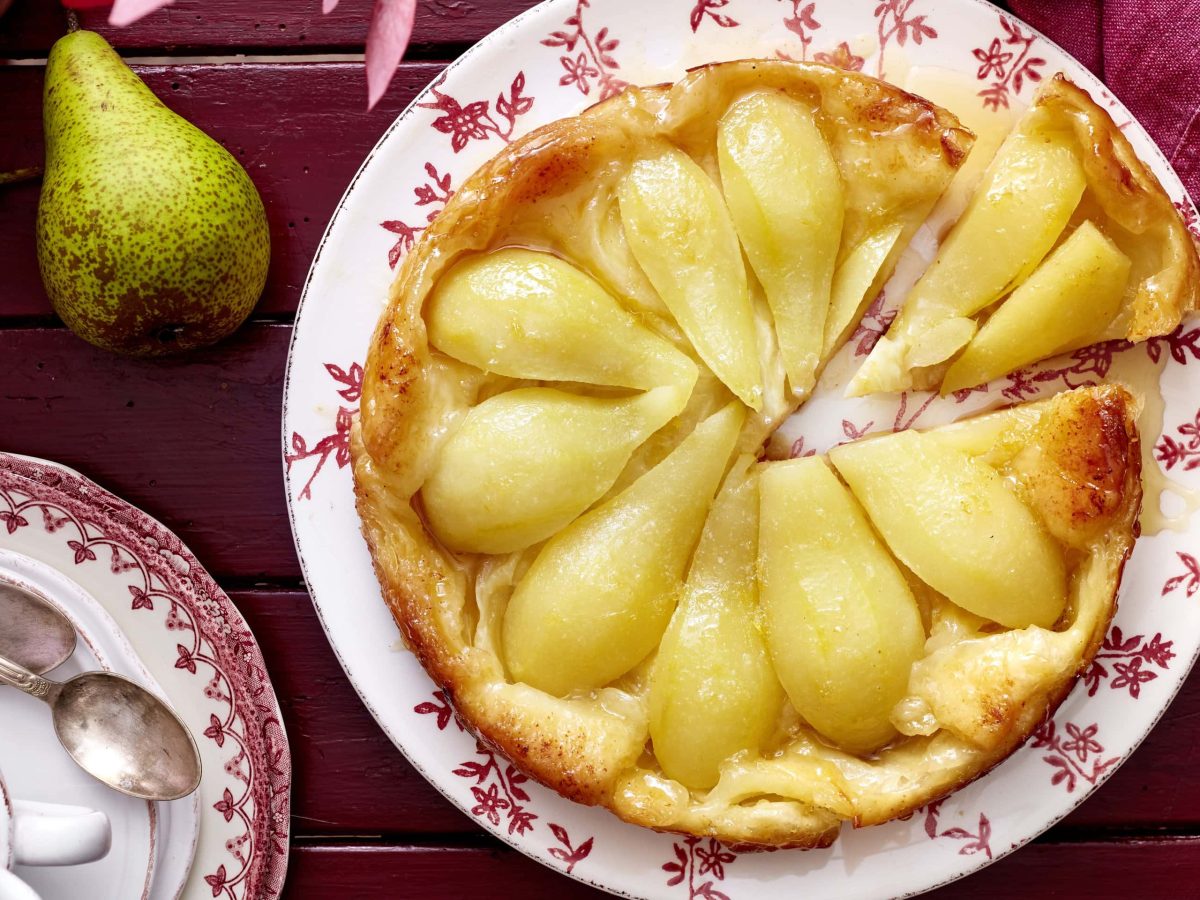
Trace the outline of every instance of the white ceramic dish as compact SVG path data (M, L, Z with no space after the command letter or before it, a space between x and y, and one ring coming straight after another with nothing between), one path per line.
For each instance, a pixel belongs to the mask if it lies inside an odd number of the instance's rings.
M158 840L155 885L173 883L175 891L161 894L236 900L274 900L282 888L287 863L291 772L289 751L277 703L259 648L237 609L177 537L152 518L74 472L50 462L0 453L0 549L32 558L56 578L96 601L126 649L101 648L108 658L121 658L131 645L150 676L190 728L202 754L203 780L190 808L199 816L199 833L193 844L183 840ZM8 758L23 741L55 741L47 723L31 721L28 734L0 742L0 765L23 797L26 776ZM48 800L97 805L67 784L68 771L62 770L61 796L47 774ZM45 707L15 691L0 692L0 708L9 703L33 704L28 714L45 717ZM56 893L46 889L43 900L99 896L95 891ZM114 851L104 862L124 860L145 874L147 863ZM137 820L130 814L129 823L140 822L141 836L152 833L147 813ZM140 887L137 893L113 892L102 895L135 900L143 895ZM85 623L86 634L103 634L107 629ZM112 873L113 878L129 878L129 873ZM84 608L71 601L68 612ZM114 847L119 836L114 818Z
M16 803L27 800L82 806L105 812L111 824L112 846L108 855L84 865L44 867L18 864L14 871L46 900L86 896L100 887L114 897L172 900L181 895L191 864L199 831L199 802L196 796L169 803L151 803L128 798L102 785L78 769L58 743L51 726L48 708L42 702L13 690L0 691L0 714L5 724L5 740L0 743L0 765ZM73 657L49 675L59 681L84 671L103 668L131 678L160 696L166 696L110 617L93 597L59 571L24 555L0 549L0 578L36 593L61 610L77 629L78 643Z
M364 355L398 259L462 180L512 138L583 108L628 82L651 83L679 78L687 67L713 61L778 54L833 62L902 81L924 66L952 72L968 102L1006 109L1028 102L1039 81L1061 69L1104 104L1192 222L1196 213L1177 178L1144 131L1089 72L1033 30L979 0L591 0L550 0L498 30L466 54L402 114L362 165L330 224L313 266L297 319L286 383L283 446L294 533L308 584L332 644L370 711L411 762L454 803L504 840L538 860L612 892L638 897L871 898L914 894L963 876L1021 846L1072 810L1132 752L1171 702L1200 646L1200 607L1188 599L1200 586L1200 565L1191 552L1200 537L1200 517L1140 542L1125 574L1119 613L1100 657L1050 723L993 773L906 821L844 834L831 850L736 855L714 842L656 834L623 824L605 811L580 807L527 781L461 729L419 664L403 650L373 574L354 509L348 451L349 428L359 400ZM929 425L979 409L1124 374L1160 379L1166 406L1161 422L1144 422L1144 435L1173 478L1196 487L1200 474L1185 468L1200 452L1193 425L1200 393L1200 327L1124 351L1087 349L956 400L908 394L845 401L841 389L882 327L885 313L875 309L828 372L815 397L785 427L797 455L871 432ZM896 279L913 276L911 259Z

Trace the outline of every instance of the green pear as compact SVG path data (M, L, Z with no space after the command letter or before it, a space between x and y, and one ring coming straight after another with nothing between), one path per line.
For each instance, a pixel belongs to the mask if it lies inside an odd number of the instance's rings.
M37 248L42 277L55 311L77 335L105 349L135 355L158 355L210 344L231 333L247 318L263 289L269 263L269 234L263 202L245 170L223 147L162 104L101 36L84 30L61 37L49 52L44 89L45 171L37 222Z

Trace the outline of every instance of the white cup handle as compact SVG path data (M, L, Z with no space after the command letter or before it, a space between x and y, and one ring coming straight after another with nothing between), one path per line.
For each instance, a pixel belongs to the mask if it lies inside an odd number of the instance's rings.
M4 869L0 869L0 900L40 900L39 896L31 888L12 873Z
M13 802L14 814L13 849L16 864L31 866L52 866L75 865L94 861L106 855L111 845L111 827L108 817L102 812L80 807L21 800ZM1 892L0 900L8 900Z

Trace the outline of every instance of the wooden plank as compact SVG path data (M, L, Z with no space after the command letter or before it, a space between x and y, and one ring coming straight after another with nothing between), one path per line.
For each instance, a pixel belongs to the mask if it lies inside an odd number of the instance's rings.
M329 897L512 898L522 900L597 898L607 895L558 874L511 850L492 843L481 848L367 847L350 845L294 846L284 900L314 900ZM1015 897L1112 899L1196 897L1195 885L1200 877L1200 839L1157 841L1095 842L1062 845L1035 843L985 869L926 896L940 900L1010 900ZM658 892L667 896L667 873L663 873ZM681 897L688 896L686 884L675 887ZM753 892L740 891L734 896L751 897ZM719 891L724 885L718 880L712 886Z
M61 329L0 329L0 447L55 459L79 469L173 527L221 580L294 579L299 577L281 488L279 421L283 374L289 331L285 325L249 325L225 343L178 360L130 361L93 349ZM1197 675L1128 766L1065 824L1073 828L1126 827L1200 827L1200 783L1190 775L1200 758L1200 679ZM364 727L353 739L367 757L378 761L380 779L403 778L428 791L373 727L348 689L298 715L298 730L310 739L324 716L335 722L348 703ZM292 671L291 655L329 653L311 612L299 600L288 617L265 619L260 631L278 649L267 657L283 671ZM404 828L404 806L360 796L352 819L337 827L386 833ZM356 773L350 766L344 779L329 781L333 796L313 800L320 812L312 816L337 824L338 794ZM280 696L316 691L313 684L296 686L284 680ZM329 687L343 678L332 664L321 667ZM336 754L337 731L330 731L320 752ZM306 788L319 793L324 782L317 778ZM268 632L278 624L280 637ZM301 667L295 677L310 675Z
M431 832L478 832L477 828L431 788L406 762L365 711L334 658L306 594L301 591L262 591L236 591L234 597L261 643L284 711L296 766L295 810L297 834L397 834L423 830ZM1200 787L1193 776L1200 743L1200 674L1196 674L1141 749L1109 782L1050 834L1062 839L1114 829L1150 833L1167 829L1182 831L1200 829ZM1030 788L1058 792L1065 788L1049 784L1049 771L1044 784Z
M221 142L247 167L266 203L272 238L271 273L257 312L269 314L294 311L313 255L335 206L372 145L410 100L443 69L441 64L404 64L377 109L366 113L364 78L360 64L197 65L137 67L153 90L175 110ZM5 239L0 242L0 317L49 315L50 309L37 268L34 228L39 187L36 182L0 188L0 218L5 222ZM0 68L0 109L5 109L5 126L0 131L0 172L42 162L41 91L42 71L39 67ZM397 173L398 184L412 181Z
M165 360L130 360L93 348L63 329L0 329L0 448L55 460L75 468L167 523L218 578L274 579L299 577L281 483L280 421L282 384L290 327L280 325L249 325L216 347Z
M321 15L321 0L178 0L173 6L154 13L122 30L107 25L107 9L80 11L81 26L101 33L125 52L235 52L258 51L310 52L316 50L359 51L363 47L373 0L342 0L332 14ZM414 52L445 45L460 47L478 40L514 16L536 4L537 0L419 0L413 35ZM47 0L18 0L0 24L0 56L42 56L65 29L65 16L58 3Z
M336 834L482 833L478 827L437 792L407 762L378 727L351 686L329 646L307 593L300 591L257 591L236 591L231 596L245 616L262 649L283 713L293 760L293 830L297 835Z
M491 900L570 900L611 896L566 877L490 839L485 848L373 847L348 844L292 846L287 881L281 900L325 900L332 897L361 898L421 898L425 900L484 898Z

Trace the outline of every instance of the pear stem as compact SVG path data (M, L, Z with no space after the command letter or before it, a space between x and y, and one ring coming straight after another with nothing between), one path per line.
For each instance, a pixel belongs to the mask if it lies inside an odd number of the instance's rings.
M77 13L73 10L67 10L67 29L68 33L76 33L79 29L79 23Z
M37 178L42 174L43 170L41 166L30 166L6 172L0 172L0 186L10 184L33 180Z

